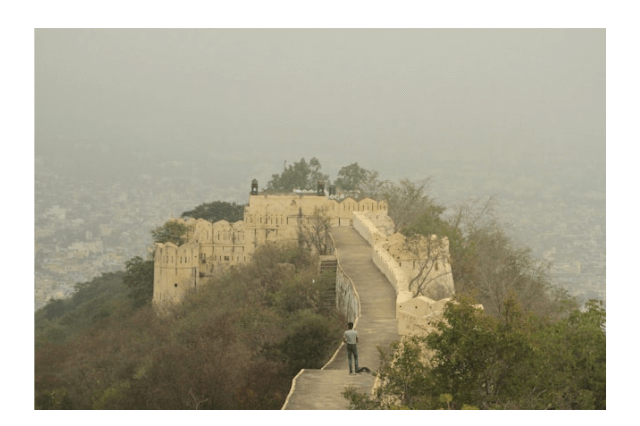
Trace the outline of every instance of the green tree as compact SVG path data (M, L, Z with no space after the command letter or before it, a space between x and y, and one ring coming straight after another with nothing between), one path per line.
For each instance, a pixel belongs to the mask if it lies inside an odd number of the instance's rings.
M303 157L299 162L294 162L292 165L286 166L281 174L276 174L272 175L272 179L267 183L266 192L290 192L296 189L301 189L316 190L318 181L323 181L326 186L329 184L329 176L320 172L321 166L320 162L314 156L308 164Z
M335 182L335 186L345 192L347 195L357 199L368 197L375 199L383 199L382 192L385 182L380 181L378 172L365 169L359 166L357 162L344 167L338 172L338 176Z
M367 179L368 175L368 171L360 167L357 163L353 163L353 164L343 167L339 170L337 179L335 180L335 184L337 187L346 191L352 191L357 189L361 183Z
M188 226L176 221L171 220L151 231L154 243L162 243L171 242L179 246L185 243L188 231Z
M600 302L590 302L584 312L576 309L566 318L555 323L524 310L514 295L509 295L503 303L504 309L500 319L485 314L470 297L461 297L447 304L442 321L437 323L437 331L426 336L415 336L403 342L393 344L391 352L383 352L379 376L382 385L372 398L351 389L344 393L353 408L463 409L476 407L482 409L606 409L606 340L604 331L605 313Z
M405 236L410 237L414 235L421 235L426 236L433 235L437 235L441 237L447 237L449 241L450 247L462 244L463 238L462 232L459 227L443 218L446 207L434 203L428 205L426 209L421 213L413 223L403 228L402 232Z
M388 215L394 221L395 227L394 232L398 232L405 227L410 225L424 212L433 204L433 200L427 195L427 191L430 179L414 182L407 179L401 179L398 184L391 182L385 182L381 191L382 197L388 202Z
M323 174L320 170L322 166L317 158L314 157L310 160L309 165L310 172L308 178L307 189L316 189L319 182L324 182L326 188L330 182L328 174Z
M350 165L342 167L338 173L338 177L335 181L335 186L345 191L353 191L359 189L363 183L372 178L374 173L359 166L357 162Z
M379 171L368 171L368 174L365 180L361 181L357 189L359 192L359 196L363 198L368 197L378 200L383 199L383 191L385 182L381 181L379 178Z
M183 218L204 219L212 223L223 220L233 223L244 219L244 205L239 205L234 202L233 203L220 201L216 201L208 203L204 203L189 211L185 211L181 216Z
M302 310L293 315L285 338L269 349L270 355L285 362L291 374L295 374L303 368L318 369L330 358L332 352L339 344L340 329L336 323L321 315L308 310Z
M562 290L553 286L549 278L547 265L532 256L530 249L517 244L508 236L495 219L494 210L494 200L490 198L482 202L471 202L459 207L447 217L443 216L446 208L432 203L413 223L402 230L405 235L410 236L417 234L427 236L431 235L446 236L449 241L449 251L456 294L473 293L488 314L500 319L504 301L509 293L514 293L525 310L533 311L542 316L552 316L558 319L569 310L576 307L575 302Z
M154 260L144 260L139 256L130 259L125 262L125 273L123 279L124 284L130 289L129 296L132 300L134 308L138 308L150 304L153 297Z
M537 345L536 352L538 359L538 371L553 372L553 374L538 374L534 383L540 398L547 404L546 408L567 409L606 409L606 313L601 300L589 300L583 310L576 309L567 317L551 325L548 330L540 330L536 336Z
M435 388L439 394L447 393L452 395L457 404L477 405L481 408L496 408L506 401L517 397L529 389L527 382L534 372L528 367L534 361L530 335L527 322L513 298L508 302L503 323L479 310L467 299L458 304L451 304L444 315L446 322L440 322L437 332L426 337L427 346L434 351L433 361L435 365L432 371Z
M65 314L66 310L66 306L65 302L61 299L50 299L45 306L41 309L45 318L49 320L52 320L56 318L60 317Z
M123 283L123 271L104 273L88 282L76 283L74 287L75 291L71 297L63 299L55 299L50 301L43 307L35 312L35 344L37 348L48 342L63 342L96 323L117 313L128 309L128 302L127 297L128 289Z

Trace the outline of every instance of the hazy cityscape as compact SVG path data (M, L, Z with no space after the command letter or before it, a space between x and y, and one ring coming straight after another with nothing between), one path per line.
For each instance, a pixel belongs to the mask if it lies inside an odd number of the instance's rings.
M214 182L199 180L195 177L166 174L162 179L142 173L138 177L125 180L101 181L71 177L58 168L49 166L46 159L37 158L35 195L35 308L43 306L49 298L67 297L73 293L75 283L87 281L104 272L122 270L127 259L136 256L146 257L152 245L150 230L204 202L219 200L246 203L252 175L246 175L245 183L218 188ZM552 281L565 288L583 302L591 298L606 300L606 245L605 188L590 184L585 176L597 180L596 165L580 164L581 171L570 167L556 168L556 173L534 178L515 163L510 166L519 170L517 179L509 179L514 173L506 162L501 172L496 172L488 179L480 164L446 164L432 170L431 195L448 208L470 199L495 196L496 212L501 223L517 241L531 248L535 257L549 262Z
M590 298L606 299L605 30L588 30L72 30L35 31L35 308L41 307L49 299L70 296L75 283L88 281L101 273L123 269L125 261L134 256L146 256L151 245L150 230L204 202L219 200L245 203L253 177L263 185L288 162L318 157L324 172L335 178L340 168L356 162L363 168L379 171L381 180L433 178L429 194L447 207L472 199L495 196L500 221L514 238L531 249L535 257L550 262L551 279L583 301Z

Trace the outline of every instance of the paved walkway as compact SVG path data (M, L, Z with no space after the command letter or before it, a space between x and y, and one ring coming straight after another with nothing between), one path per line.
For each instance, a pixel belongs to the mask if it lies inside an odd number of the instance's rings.
M361 300L361 315L355 326L359 336L359 367L365 366L375 372L379 366L379 355L377 347L388 348L390 343L399 339L395 314L395 291L384 275L378 270L371 259L371 246L351 227L337 227L330 230L335 242L336 254L344 271L353 281ZM341 394L346 387L353 386L361 392L370 392L374 383L374 377L367 373L349 375L346 351L344 343L338 350L335 357L321 370L302 370L294 381L291 393L283 409L292 410L335 410L348 409L348 402Z

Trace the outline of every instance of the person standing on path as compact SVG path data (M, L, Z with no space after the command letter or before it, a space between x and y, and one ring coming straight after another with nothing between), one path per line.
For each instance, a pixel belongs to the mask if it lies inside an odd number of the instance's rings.
M358 362L358 353L357 349L358 337L357 331L353 330L353 323L349 322L348 325L348 329L344 333L343 339L347 346L347 352L348 362L350 374L354 374L352 367L352 357L355 362L355 372L359 371Z

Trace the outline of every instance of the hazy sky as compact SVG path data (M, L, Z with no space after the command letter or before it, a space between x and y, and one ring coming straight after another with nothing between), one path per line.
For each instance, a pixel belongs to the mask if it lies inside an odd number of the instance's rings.
M236 180L255 175L263 181L282 169L283 160L317 157L325 170L335 176L339 168L356 161L363 167L378 170L384 177L417 177L440 159L460 158L461 162L477 159L526 158L537 153L601 161L604 170L605 146L605 29L534 30L388 29L307 29L285 30L198 29L172 30L39 29L35 31L35 92L36 158L50 146L58 150L73 147L79 165L84 159L78 145L100 146L103 152L121 153L148 152L164 153L177 161L204 161L211 169L237 166Z

